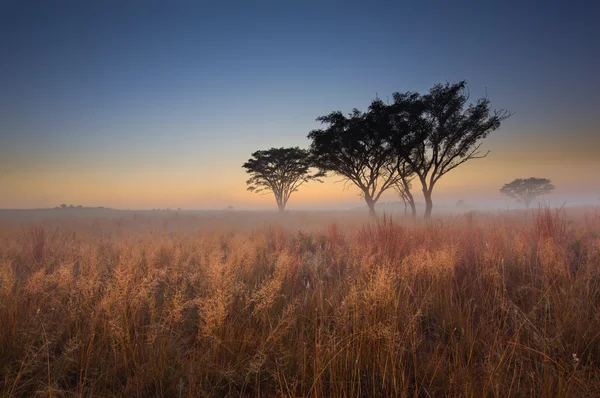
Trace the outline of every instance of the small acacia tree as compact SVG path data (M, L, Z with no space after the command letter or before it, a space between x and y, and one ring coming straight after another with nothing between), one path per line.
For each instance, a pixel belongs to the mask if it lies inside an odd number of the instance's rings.
M524 204L528 209L532 200L542 195L547 194L553 191L555 187L554 186L549 179L543 178L530 177L526 179L516 179L513 181L504 185L500 190L501 193L517 200L517 202Z
M393 187L398 181L398 175L393 171L390 147L386 145L380 126L380 121L376 113L369 112L365 113L355 109L347 116L338 111L316 119L328 127L311 131L307 137L312 140L310 149L315 161L315 165L321 170L330 171L342 177L345 181L350 182L358 187L368 207L370 216L375 216L375 205L385 191Z
M479 99L475 104L468 104L469 96L466 90L466 81L453 84L437 84L426 94L422 95L414 92L393 93L394 102L388 106L391 123L389 141L396 151L396 156L408 162L420 182L425 201L425 218L430 218L433 208L432 193L437 182L445 175L467 161L485 157L489 152L481 153L481 141L491 132L500 127L501 122L510 116L509 112L502 110L492 112L488 98Z
M247 181L248 191L259 193L272 192L275 196L279 211L283 212L292 193L297 191L301 185L312 180L322 182L319 178L324 176L324 173L320 171L314 173L310 172L313 165L309 151L296 147L291 147L289 148L273 148L266 150L260 150L253 153L251 158L242 166L251 177Z

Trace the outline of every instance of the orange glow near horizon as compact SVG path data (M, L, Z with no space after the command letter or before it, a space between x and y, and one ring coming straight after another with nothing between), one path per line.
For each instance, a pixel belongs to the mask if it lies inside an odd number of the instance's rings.
M245 182L247 177L241 167L224 167L214 172L203 171L195 172L190 168L180 169L140 169L125 171L120 173L94 170L77 170L15 171L4 176L0 181L4 193L0 199L0 208L34 208L58 206L63 203L76 205L139 209L158 208L219 209L231 205L237 208L271 209L275 205L271 194L259 195L247 191ZM532 153L525 151L512 151L503 149L491 153L487 158L466 163L440 180L435 192L438 200L456 200L460 198L482 200L490 199L502 200L498 190L503 184L517 177L539 176L551 178L557 187L556 195L582 194L599 195L593 190L600 185L600 161L594 157L583 157L578 154L569 155L557 150ZM330 175L323 184L313 182L302 187L290 198L289 208L342 206L351 207L364 205L357 189L351 184L344 185L338 176ZM398 201L392 189L382 197L382 201ZM413 184L413 193L418 201L422 200L417 180Z

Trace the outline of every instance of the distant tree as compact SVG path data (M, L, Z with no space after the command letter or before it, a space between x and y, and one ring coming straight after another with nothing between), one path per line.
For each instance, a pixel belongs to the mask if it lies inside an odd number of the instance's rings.
M319 178L324 176L324 173L320 171L312 172L313 165L309 151L297 147L289 148L273 148L266 150L260 150L253 153L251 158L242 166L251 177L247 180L248 190L255 193L268 192L272 192L275 196L279 211L283 212L292 193L296 192L303 184L313 180L315 181L322 182Z
M67 207L67 205L65 204L61 204L60 207L62 209L66 209Z
M503 186L500 190L501 193L517 200L517 202L524 204L528 209L532 200L542 195L547 194L553 191L555 187L554 186L549 179L543 178L530 177L526 179L517 179Z
M311 131L307 137L312 140L310 149L315 159L315 165L324 171L330 171L342 177L346 182L350 182L358 187L368 207L370 216L375 216L375 205L385 191L395 186L400 179L393 169L393 161L391 148L385 143L385 130L387 126L379 113L370 111L365 113L355 109L347 117L339 110L316 119L327 127Z
M80 209L84 207L82 205L78 205L78 206L76 207Z
M425 95L412 92L392 94L394 101L388 107L392 124L389 141L396 151L396 155L407 161L420 181L426 205L425 210L425 217L430 219L433 207L432 194L437 182L446 174L469 160L483 158L490 152L481 153L481 141L491 132L499 128L502 121L511 116L506 110L492 111L488 98L481 98L474 104L467 105L469 99L465 81L454 84L437 84Z

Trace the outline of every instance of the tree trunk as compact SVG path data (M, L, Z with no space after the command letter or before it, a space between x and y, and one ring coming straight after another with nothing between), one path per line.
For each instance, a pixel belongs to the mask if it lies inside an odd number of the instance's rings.
M285 210L285 204L282 197L276 193L274 193L275 195L276 200L279 212L279 213L283 213Z
M416 218L417 214L415 202L414 203L414 198L409 202L411 209L413 219L414 218Z
M423 191L426 204L425 212L424 215L425 219L430 219L432 214L433 204L431 196L431 192L430 192L426 190Z
M369 216L373 218L377 217L376 216L376 212L375 209L374 204L373 205L369 205Z
M532 200L530 199L526 199L524 202L525 205L528 210L530 208L530 204Z
M417 214L416 211L416 207L413 195L409 192L411 191L406 191L407 201L410 206L413 219L414 217L415 219ZM406 201L405 203L405 214L406 212Z
M407 201L410 206L413 218L416 218L417 214L416 211L416 207L414 197L411 192L410 190L410 186L409 182L407 182L405 178L402 178L402 183L404 188L404 192L406 197L405 203L405 207ZM405 208L405 214L406 212L406 206Z
M406 216L407 210L407 200L402 201L404 202L404 213Z
M369 216L371 217L375 217L376 215L375 208L375 204L376 202L370 197L365 194L365 200L368 206L369 210Z
M424 217L426 220L431 218L432 213L433 205L431 197L432 196L433 184L430 186L427 185L426 175L419 175L419 179L421 183L426 206L425 209Z

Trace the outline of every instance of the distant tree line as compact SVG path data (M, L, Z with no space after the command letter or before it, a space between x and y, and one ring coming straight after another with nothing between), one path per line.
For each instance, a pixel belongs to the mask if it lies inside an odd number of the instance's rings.
M103 206L91 207L86 207L82 205L77 205L69 204L71 205L64 204L59 205L61 206L57 206L53 209L63 210L70 209L108 209L104 207Z
M64 204L59 205L61 206L56 207L56 209L71 209L78 208L80 209L84 207L81 205L76 205L76 206L72 204L68 205Z
M415 199L411 191L413 182L419 183L425 203L425 218L430 218L432 213L434 189L441 178L467 161L486 157L489 152L481 151L482 140L499 127L512 114L505 110L492 110L488 98L481 98L470 104L466 81L456 83L437 84L424 94L414 92L394 93L392 101L385 102L376 97L365 111L355 109L347 115L337 110L316 119L323 127L310 132L307 138L311 141L309 150L297 148L274 148L254 152L250 160L242 165L251 177L247 182L249 191L273 193L280 211L284 211L291 194L304 184L311 181L321 181L327 172L340 176L343 180L356 186L364 199L371 215L375 215L375 206L383 193L391 189L395 190L406 205L410 206L412 214L416 215Z

